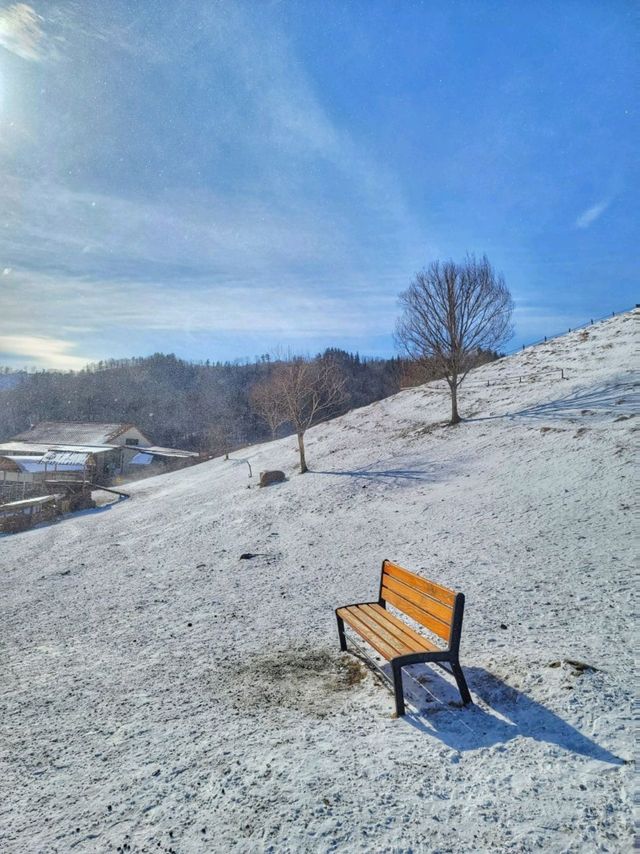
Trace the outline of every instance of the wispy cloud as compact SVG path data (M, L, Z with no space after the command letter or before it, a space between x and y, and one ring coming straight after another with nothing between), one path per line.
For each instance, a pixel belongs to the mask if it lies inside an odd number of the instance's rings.
M239 333L300 344L307 338L325 338L329 340L375 334L385 324L395 305L395 293L376 296L358 289L358 282L346 293L331 293L322 281L315 290L299 287L291 277L284 284L262 281L257 285L186 280L159 288L154 282L92 281L14 270L6 277L2 287L3 321L5 354L9 352L8 345L23 342L14 354L28 356L30 345L38 346L38 358L49 358L47 366L62 365L55 361L61 356L66 359L64 366L70 367L72 345L46 348L42 342L51 341L51 330L67 335L69 340L81 338L86 341L84 363L104 348L104 337L118 328L131 336L136 333Z
M575 222L575 228L585 229L592 225L607 209L611 203L610 198L599 202L588 208L578 216Z
M72 191L58 184L13 180L0 187L0 199L3 209L10 212L4 233L0 233L0 257L16 265L41 267L74 274L101 273L109 277L124 271L131 276L134 266L144 279L147 264L155 265L155 274L162 267L210 273L224 271L229 275L252 276L255 272L303 262L322 254L334 262L348 254L347 226L333 211L333 218L310 202L265 200L258 196L230 195L202 192L198 195L175 194L162 200L129 199L92 192Z
M43 27L43 18L29 5L25 3L16 3L0 11L0 46L24 59L32 61L40 61L46 57L48 53Z
M75 347L73 343L63 340L44 336L30 335L0 335L0 361L5 364L27 365L45 369L54 368L66 370L71 369L80 369L88 363L88 358L73 354Z

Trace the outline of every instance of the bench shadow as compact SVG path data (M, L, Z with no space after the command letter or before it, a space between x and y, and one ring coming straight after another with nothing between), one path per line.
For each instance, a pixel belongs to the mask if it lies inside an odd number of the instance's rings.
M462 708L455 683L439 669L423 665L414 665L403 670L405 696L409 704L406 721L420 731L433 736L449 747L462 752L503 744L518 736L556 745L569 752L614 765L624 765L625 761L584 735L553 712L483 668L470 666L464 668L474 699L474 705ZM382 670L388 672L388 664Z

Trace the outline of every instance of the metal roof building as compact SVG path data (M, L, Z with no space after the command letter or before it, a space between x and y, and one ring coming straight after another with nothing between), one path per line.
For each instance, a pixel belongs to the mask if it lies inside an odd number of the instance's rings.
M13 441L62 445L97 445L124 444L121 437L128 432L135 432L145 444L151 444L132 423L78 422L44 421L13 437Z

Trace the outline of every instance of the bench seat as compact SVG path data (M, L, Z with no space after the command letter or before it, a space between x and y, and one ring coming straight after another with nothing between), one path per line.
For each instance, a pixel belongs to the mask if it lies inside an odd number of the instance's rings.
M435 651L440 648L412 629L404 622L377 603L354 605L338 609L336 613L379 653L388 660L400 656L416 652Z

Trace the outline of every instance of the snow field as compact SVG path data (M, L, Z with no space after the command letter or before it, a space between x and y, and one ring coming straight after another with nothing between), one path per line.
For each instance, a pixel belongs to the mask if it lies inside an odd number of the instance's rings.
M627 851L631 846L633 524L631 459L637 406L633 367L636 313L628 313L481 368L469 376L459 395L464 424L447 428L448 401L440 383L412 389L312 429L306 440L311 473L297 476L295 438L288 438L134 485L130 501L0 540L2 622L0 833L3 851L352 852ZM476 705L460 710L454 685L441 671L423 665L411 669L405 678L412 714L394 721L392 697L357 657L339 654L333 608L376 596L381 561L385 556L467 595L461 658ZM257 490L257 472L269 468L286 470L287 483Z

